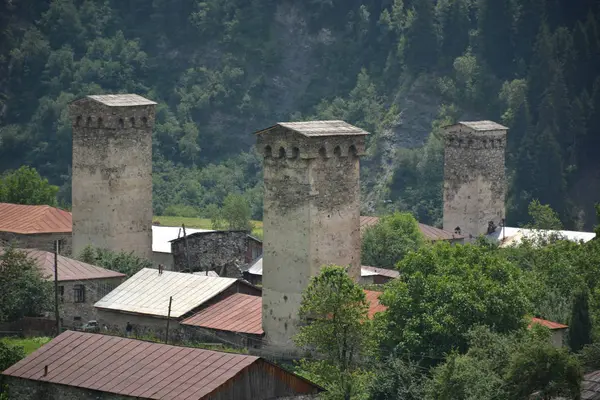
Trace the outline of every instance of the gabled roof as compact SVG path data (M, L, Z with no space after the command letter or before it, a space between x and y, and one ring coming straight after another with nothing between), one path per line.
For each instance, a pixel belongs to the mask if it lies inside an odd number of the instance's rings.
M597 370L584 375L582 383L581 400L600 400L600 370Z
M585 243L595 238L597 233L593 232L569 231L565 230L548 230L532 229L508 227L501 227L492 233L487 235L487 238L497 241L501 247L506 247L514 245L518 245L525 239L533 241L540 239L549 239L554 236L561 239L576 242L581 242Z
M434 227L426 224L418 223L419 229L424 236L428 240L434 241L441 240L457 240L464 239L464 236L456 234L452 232ZM379 221L379 217L369 216L360 216L360 227L362 231L371 226L376 225Z
M57 233L72 233L72 217L70 212L46 205L25 205L5 203L0 203L0 231L22 234Z
M96 279L119 278L125 277L126 275L118 272L99 267L59 255L57 256L57 265L58 281L78 281ZM48 280L54 281L54 253L35 249L16 249L27 254L27 256L35 260L38 267L43 276ZM0 248L0 254L4 253L4 249Z
M374 276L372 275L385 276L391 278L398 278L400 274L399 275L399 271L395 270L369 266L362 266L361 269L361 276Z
M176 227L153 225L152 228L152 251L155 252L171 254L171 241L175 240L178 238L183 237L183 229L180 227ZM186 234L188 237L196 233L215 232L211 230L200 229L186 228Z
M186 273L167 271L160 272L156 269L144 268L93 305L98 308L123 312L145 314L160 317L168 317L168 311L169 299L172 295L171 318L178 318L198 307L236 283L236 279L219 277L203 276Z
M236 293L216 303L209 306L181 322L180 324L218 330L250 334L262 335L264 332L262 328L262 297Z
M90 99L107 106L112 107L135 106L154 105L158 103L150 100L136 94L107 94L105 95L90 95L86 97Z
M322 391L320 387L256 356L226 353L194 348L182 347L98 334L67 331L6 370L3 375L35 381L51 383L116 394L133 398L150 399L197 400L209 398L221 398L224 393L220 393L241 378L250 370L252 374L273 374L283 387L298 394L316 393ZM264 389L268 391L266 396L275 394L273 387ZM47 366L47 376L43 372Z
M530 322L529 327L530 329L534 324L538 324L546 327L551 330L555 330L566 329L569 327L566 325L551 321L539 318L533 317Z
M480 121L459 121L457 124L446 126L446 128L458 125L462 125L471 129L475 131L482 132L488 131L503 130L508 130L508 128L495 122L487 120Z
M261 134L278 127L282 127L307 137L338 136L357 136L368 135L369 133L357 127L340 120L326 120L324 121L313 121L291 122L280 122L275 125L257 132L255 134Z

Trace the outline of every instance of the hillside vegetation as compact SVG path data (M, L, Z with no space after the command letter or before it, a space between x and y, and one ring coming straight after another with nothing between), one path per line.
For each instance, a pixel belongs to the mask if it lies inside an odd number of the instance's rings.
M60 186L59 202L70 202L71 129L66 106L71 101L86 94L134 92L159 102L154 133L154 209L160 216L169 205L192 206L199 209L221 204L228 193L243 193L251 206L253 219L262 219L261 161L252 149L253 132L282 120L343 119L370 131L369 156L363 163L364 213L374 213L390 207L413 212L422 223L439 223L441 212L442 149L437 133L440 125L462 119L492 119L510 126L507 157L510 180L509 223L525 222L529 201L535 199L556 209L566 227L592 226L594 201L598 201L600 128L600 42L599 11L595 1L541 0L504 1L484 0L261 0L103 1L81 0L30 1L16 0L0 3L0 170L14 169L30 164L52 183Z

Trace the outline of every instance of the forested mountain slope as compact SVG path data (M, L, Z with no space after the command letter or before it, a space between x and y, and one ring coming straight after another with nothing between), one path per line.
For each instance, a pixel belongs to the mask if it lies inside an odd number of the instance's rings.
M340 118L371 131L369 158L363 164L364 212L374 212L385 206L384 200L392 199L394 207L413 211L422 222L439 222L441 201L442 152L436 133L439 126L463 117L492 119L510 126L507 159L510 179L509 221L513 224L525 221L528 202L535 197L556 209L568 227L593 223L592 203L600 199L600 11L594 0L437 0L203 0L129 0L67 0L45 1L7 0L0 2L0 171L29 163L61 188L61 200L69 202L70 128L65 104L82 95L109 92L135 92L159 102L154 139L154 171L155 213L161 213L168 205L185 204L199 208L221 203L228 192L243 192L252 205L254 219L261 217L260 159L252 152L253 132L279 121L313 118Z

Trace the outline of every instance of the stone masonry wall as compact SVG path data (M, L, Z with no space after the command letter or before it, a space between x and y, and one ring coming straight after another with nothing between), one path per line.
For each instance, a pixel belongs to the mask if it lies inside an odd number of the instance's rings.
M217 231L195 234L191 235L187 237L187 249L189 257L190 266L193 271L203 271L207 270L216 272L222 277L242 278L242 271L236 266L243 267L246 263L246 256L249 238L247 232L241 231ZM187 262L185 253L186 241L182 238L172 242L172 252L175 271L183 271L187 269Z
M70 386L54 384L46 382L29 380L13 377L4 377L8 386L8 399L29 400L129 400L132 398L109 393L84 389ZM41 377L44 371L40 371Z
M274 347L285 349L293 348L292 336L297 332L299 308L303 291L307 286L311 277L318 274L323 265L332 264L349 266L349 274L358 281L360 275L359 155L364 153L364 136L315 137L309 138L280 128L258 135L258 148L264 154L264 210L263 227L264 231L263 252L263 325L267 341Z
M465 127L458 125L450 128L445 134L444 176L444 205L443 228L452 232L459 226L462 234L470 241L480 235L487 233L488 224L491 220L497 226L505 216L506 183L505 170L505 159L506 131L500 130L481 132L477 132Z
M62 326L66 328L74 328L86 323L91 320L97 320L97 313L94 304L124 281L124 278L111 278L107 279L99 279L79 281L65 281L59 282L59 294L61 290L63 294L59 310L62 321ZM83 285L85 288L85 302L75 302L74 289L75 285Z
M72 252L72 237L70 233L55 233L29 234L25 235L8 232L0 232L0 246L5 246L12 243L16 246L21 248L38 249L48 251L54 251L54 244L57 239L61 241L60 255L71 256Z
M87 245L118 251L132 251L148 260L152 259L152 131L155 115L155 105L110 107L89 98L85 98L72 103L70 107L73 131L72 196L73 240L73 249L77 254Z

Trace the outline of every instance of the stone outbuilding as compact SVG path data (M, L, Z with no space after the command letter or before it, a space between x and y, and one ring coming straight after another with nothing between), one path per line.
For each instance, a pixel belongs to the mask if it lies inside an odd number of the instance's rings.
M144 268L115 289L95 304L98 315L98 321L101 326L106 326L108 331L124 333L128 322L133 326L132 334L138 337L152 336L158 338L164 339L167 324L169 318L169 337L177 340L181 338L181 332L179 322L198 311L212 301L217 301L235 293L239 293L259 296L261 290L244 281L232 278L225 278Z
M194 233L172 240L171 247L174 263L173 270L186 272L203 271L215 271L219 276L226 277L241 278L244 272L252 262L262 255L262 241L252 236L246 231L233 231L207 231Z
M60 241L61 254L71 255L72 246L71 234L72 230L72 220L71 213L58 208L45 205L25 205L5 203L0 203L0 246L12 245L22 248L35 248L50 251L54 251L55 241Z
M42 399L47 400L71 399L94 400L98 399L111 400L139 399L150 400L168 399L179 400L217 400L234 399L241 400L314 399L323 389L317 385L266 360L256 356L219 352L195 348L182 347L98 334L66 331L2 373L8 386L8 394L11 399L28 400Z
M59 309L61 320L61 326L68 328L76 328L97 317L94 303L99 300L118 286L125 280L126 275L118 272L102 268L63 256L58 254L57 261L59 303ZM35 249L17 249L26 253L29 258L35 261L45 279L54 282L54 253Z

